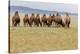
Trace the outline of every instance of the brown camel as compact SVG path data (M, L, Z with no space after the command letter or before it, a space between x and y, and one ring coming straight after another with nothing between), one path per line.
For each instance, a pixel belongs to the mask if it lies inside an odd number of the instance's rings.
M47 25L47 18L45 14L44 13L41 19L42 19L41 22L42 20L42 25L45 25L43 26Z
M20 19L18 11L17 10L12 18L12 26L16 26L20 24Z
M53 19L51 15L51 13L47 19L47 24L49 28L52 24Z
M40 26L38 25L42 26L42 25L39 14L37 14L34 20L35 25Z
M29 20L29 26L32 27L35 17L35 14L33 12Z
M58 25L62 25L60 26L65 27L65 23L64 25L62 18L59 14L60 13L57 13L53 21Z
M26 23L28 26L29 22L29 17L27 13L23 19L24 26L26 26Z
M70 21L71 23L70 17L68 13L66 13L66 18L65 27L66 25L69 29L70 25Z

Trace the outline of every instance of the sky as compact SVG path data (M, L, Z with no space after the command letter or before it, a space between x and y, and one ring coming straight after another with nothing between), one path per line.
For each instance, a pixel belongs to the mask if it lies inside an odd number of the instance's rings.
M57 3L48 3L40 2L36 2L24 1L11 1L10 4L12 6L19 6L30 7L31 8L44 10L53 11L66 12L74 13L78 13L78 5L76 4L69 4Z

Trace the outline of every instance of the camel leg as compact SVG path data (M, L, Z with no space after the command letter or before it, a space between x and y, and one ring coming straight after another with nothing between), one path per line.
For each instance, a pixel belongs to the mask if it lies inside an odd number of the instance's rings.
M44 22L42 22L42 26L44 27Z
M32 23L30 23L29 26L32 27Z
M39 24L37 22L37 27L39 27Z
M40 25L42 28L42 23L40 21Z
M18 26L20 26L20 23L18 23Z
M17 25L17 23L14 23L14 27L18 26Z
M25 28L26 24L24 21L24 26Z
M70 27L68 23L68 29Z

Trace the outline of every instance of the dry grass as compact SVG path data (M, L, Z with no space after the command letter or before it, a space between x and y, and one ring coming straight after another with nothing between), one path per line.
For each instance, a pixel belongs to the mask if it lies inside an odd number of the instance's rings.
M77 29L73 28L68 29L66 28L49 28L45 27L47 28L43 27L44 28L38 27L32 27L34 28L26 27L18 27L16 28L11 28L10 31L10 45L11 43L10 48L11 50L9 51L14 52L26 52L39 51L54 50L64 50L73 49L77 49L77 43L78 45L77 40L78 40L77 37Z
M30 52L43 51L47 51L58 50L62 50L77 49L78 47L78 36L77 32L78 34L77 27L78 26L74 27L76 26L72 27L72 26L76 24L72 24L71 27L72 28L67 29L69 28L61 28L63 27L58 28L50 27L51 28L47 27L22 27L24 26L18 27L10 27L10 52L14 53L23 52Z

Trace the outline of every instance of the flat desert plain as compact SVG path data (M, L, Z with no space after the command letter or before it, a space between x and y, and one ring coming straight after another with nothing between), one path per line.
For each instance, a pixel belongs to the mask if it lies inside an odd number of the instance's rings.
M10 16L10 32L9 30L10 36L10 52L12 53L16 53L20 52L18 53L22 52L20 53L25 52L34 52L45 51L49 51L64 50L71 50L78 49L78 26L77 25L78 17L74 15L70 15L71 19L71 21L70 28L66 28L60 27L59 28L55 27L35 27L37 26L31 27L27 26L25 27L24 28L23 23L21 20L20 26L16 27L12 27L11 23L12 21L11 22L13 14L11 15ZM24 16L24 14L20 14L20 19L22 20ZM63 15L62 17L64 17Z

